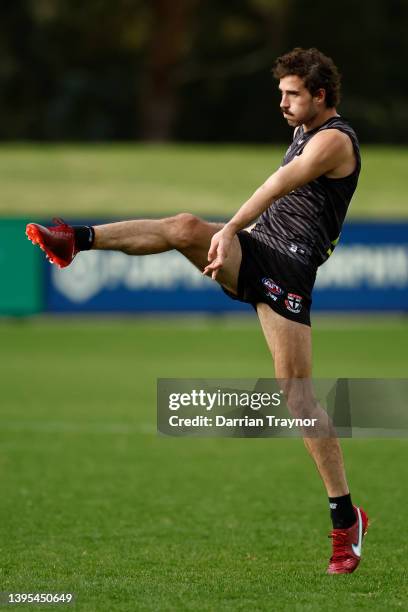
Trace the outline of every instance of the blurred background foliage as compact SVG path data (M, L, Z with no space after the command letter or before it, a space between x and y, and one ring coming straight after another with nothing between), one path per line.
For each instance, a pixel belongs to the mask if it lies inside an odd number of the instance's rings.
M408 2L404 0L344 0L336 5L317 0L166 0L2 0L0 26L0 114L0 138L4 140L91 141L109 140L278 142L287 139L287 127L277 111L278 92L270 71L275 58L295 46L316 46L333 57L343 75L343 101L339 109L355 126L364 142L406 143L408 139L408 75L405 62L408 55Z

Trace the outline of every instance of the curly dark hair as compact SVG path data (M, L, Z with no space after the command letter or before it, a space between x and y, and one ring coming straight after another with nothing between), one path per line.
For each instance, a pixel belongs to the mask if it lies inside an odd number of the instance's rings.
M312 95L315 95L319 89L325 89L326 95L325 101L328 108L336 107L340 100L340 88L341 76L336 66L331 58L325 55L316 48L305 49L298 47L279 57L276 61L273 70L273 75L278 79L291 75L295 75L303 79L305 86Z

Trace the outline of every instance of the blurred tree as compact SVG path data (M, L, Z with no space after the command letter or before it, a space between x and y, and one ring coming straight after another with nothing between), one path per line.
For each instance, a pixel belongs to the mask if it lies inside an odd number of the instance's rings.
M342 102L339 107L340 111L356 125L361 139L369 141L408 142L408 74L404 67L408 52L407 28L408 24L408 2L404 0L374 0L359 2L352 0L343 0L340 8L329 15L323 9L323 0L316 0L312 3L307 0L296 0L297 12L291 12L287 42L288 46L316 46L333 57L343 75L343 89ZM326 27L321 26L326 22Z
M142 81L141 111L142 115L142 137L147 140L168 140L172 134L172 129L178 108L178 83L176 77L175 70L186 56L190 46L189 35L191 31L192 17L199 0L151 0L150 35L147 55L144 66Z
M135 137L138 132L136 105L137 89L137 74L141 69L144 49L149 35L146 25L149 9L143 0L96 0L85 3L78 0L3 0L0 27L0 47L2 54L0 61L0 112L9 119L0 126L0 136L7 138L62 139L98 139Z
M180 69L180 82L182 94L182 102L175 133L177 138L184 140L228 141L241 140L268 141L287 134L278 112L271 107L277 103L276 87L270 72L274 59L281 50L287 35L287 24L292 0L234 0L226 4L211 0L207 0L198 7L196 18L196 33L195 40L187 60Z
M0 137L4 139L98 140L142 138L152 140L251 141L265 142L287 139L287 127L277 111L278 97L270 69L276 57L294 46L316 46L333 57L343 73L344 93L340 111L350 118L365 141L408 142L408 75L405 69L405 59L408 55L408 2L404 0L343 1L339 9L330 8L325 0L248 0L114 0L2 0L0 26Z

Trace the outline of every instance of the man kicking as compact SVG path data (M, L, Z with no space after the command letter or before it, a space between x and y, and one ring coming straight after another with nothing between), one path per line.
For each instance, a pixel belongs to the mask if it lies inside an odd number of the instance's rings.
M188 213L158 220L133 220L92 227L86 226L72 227L57 219L55 228L32 223L27 226L27 236L44 250L51 262L62 267L69 265L78 252L93 249L116 250L132 255L146 255L176 249L191 261L203 274L210 275L234 299L250 303L255 307L267 342L274 360L276 378L288 380L310 380L312 372L311 329L310 317L311 297L318 266L325 262L336 246L350 201L356 188L361 165L358 141L353 129L336 111L340 90L340 76L332 60L316 49L295 49L277 59L274 69L281 93L280 108L289 125L295 128L293 140L286 153L281 167L264 182L225 225L206 222ZM358 567L361 557L362 541L368 526L367 516L361 508L353 506L346 478L341 448L335 435L324 437L305 437L304 442L316 465L327 491L333 527L332 534L333 551L327 570L329 574L351 573Z

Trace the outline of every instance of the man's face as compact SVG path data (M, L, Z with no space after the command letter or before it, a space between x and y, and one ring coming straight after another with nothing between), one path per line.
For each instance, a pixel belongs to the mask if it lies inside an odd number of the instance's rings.
M282 96L280 106L282 112L289 125L293 127L308 123L314 119L322 108L322 99L320 95L313 97L306 88L303 81L300 77L293 75L289 75L280 79L279 86Z

